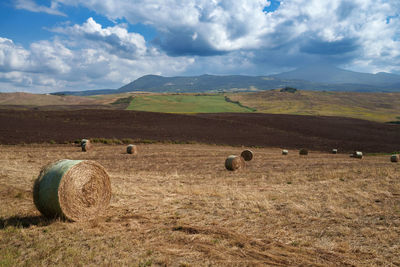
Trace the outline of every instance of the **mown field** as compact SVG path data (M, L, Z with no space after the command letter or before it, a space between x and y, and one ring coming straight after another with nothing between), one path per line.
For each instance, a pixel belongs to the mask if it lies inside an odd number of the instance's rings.
M135 97L127 108L129 110L159 112L174 113L208 113L231 112L253 112L250 108L243 107L235 103L227 102L223 95L206 95L184 94L164 94L162 95L139 95Z
M255 158L242 170L228 173L223 166L227 155L240 153L243 148L211 145L174 145L153 144L139 146L139 155L135 158L125 153L125 145L95 145L94 150L84 153L74 145L0 145L0 266L41 265L119 265L142 266L237 266L260 265L283 266L400 266L400 164L389 162L389 156L368 156L361 160L349 158L347 154L335 155L313 151L307 156L300 156L292 149L287 156L282 156L279 148L254 148ZM106 168L111 178L113 192L110 207L94 221L74 223L57 220L47 220L35 209L32 199L32 185L42 166L50 162L63 158L96 160Z

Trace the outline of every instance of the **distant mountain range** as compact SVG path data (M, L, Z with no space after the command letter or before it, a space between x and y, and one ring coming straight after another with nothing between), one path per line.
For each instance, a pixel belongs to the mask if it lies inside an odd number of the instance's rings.
M147 75L139 78L132 82L117 89L90 90L82 91L70 91L53 93L59 95L78 95L83 96L87 95L110 94L115 94L127 92L135 92L139 91L154 92L202 93L209 92L244 91L266 90L287 87L293 87L298 89L309 90L346 91L369 92L389 92L400 91L400 75L385 73L372 74L355 72L341 69L335 67L319 66L300 68L295 70L274 75L262 76L226 75L228 76L209 75L178 77L166 77L155 75Z
M334 67L328 66L313 66L311 67L306 67L283 73L275 75L273 76L279 79L299 79L307 81L316 83L329 84L355 84L372 85L380 87L382 86L386 87L395 84L400 85L400 75L382 72L375 74L355 72Z

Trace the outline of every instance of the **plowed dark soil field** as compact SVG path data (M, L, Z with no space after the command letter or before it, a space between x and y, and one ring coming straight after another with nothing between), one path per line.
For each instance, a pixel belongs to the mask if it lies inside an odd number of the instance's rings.
M217 114L183 115L116 110L86 110L54 111L32 110L0 110L0 144L39 143L53 141L61 143L83 138L131 138L137 140L175 141L191 141L214 144L292 148L305 148L322 151L337 148L341 151L361 150L367 152L387 152L400 151L400 125L385 124L355 119L336 117L262 114L239 114L235 113Z

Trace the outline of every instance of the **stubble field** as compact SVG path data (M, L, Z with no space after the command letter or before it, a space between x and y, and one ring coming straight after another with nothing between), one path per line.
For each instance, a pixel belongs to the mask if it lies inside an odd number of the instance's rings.
M297 151L291 150L288 156L282 156L277 148L254 148L255 158L242 170L231 172L224 170L224 160L229 154L240 154L243 148L226 146L196 145L149 144L139 146L139 155L134 157L125 153L125 146L111 145L96 145L93 150L85 153L73 145L0 145L0 265L75 265L196 266L217 265L228 266L261 265L287 266L292 265L311 265L400 266L400 164L389 162L389 156L369 156L361 160L349 158L347 154L334 155L312 151L308 156L299 156ZM110 175L113 193L110 205L106 212L93 221L76 223L44 219L32 204L32 185L42 166L50 162L63 158L95 160L104 166Z

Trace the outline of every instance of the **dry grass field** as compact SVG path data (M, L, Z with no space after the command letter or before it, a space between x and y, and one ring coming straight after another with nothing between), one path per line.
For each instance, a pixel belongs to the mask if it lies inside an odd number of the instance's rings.
M290 150L288 156L282 156L280 148L254 148L255 157L244 169L234 172L225 171L224 160L229 154L240 154L243 148L226 146L157 144L139 145L139 156L125 154L126 146L110 145L95 145L94 150L85 153L73 145L33 145L0 146L0 266L51 265L207 266L212 265L232 266L261 265L286 266L300 265L311 266L400 266L400 164L390 162L388 155L368 156L361 160L349 158L347 154L334 155L312 151L308 156L299 156L297 151ZM110 207L95 221L74 223L43 218L32 203L32 185L42 166L62 158L95 160L104 166L111 176L113 194Z
M279 114L315 115L347 117L380 122L398 121L400 114L400 93L372 93L317 91L298 90L296 93L282 92L279 90L266 90L268 91L229 94L229 98L235 101L239 101L243 105L257 109L257 112Z
M4 105L35 106L58 105L95 105L102 104L104 103L86 97L70 96L63 96L40 94L25 93L19 92L14 93L0 93L0 106Z

